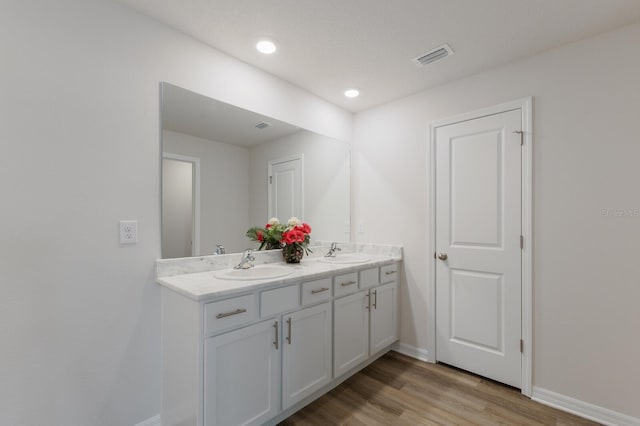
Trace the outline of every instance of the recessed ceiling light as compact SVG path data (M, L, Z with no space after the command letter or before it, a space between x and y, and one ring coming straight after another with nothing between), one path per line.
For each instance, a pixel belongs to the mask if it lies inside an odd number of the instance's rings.
M264 39L259 41L258 41L256 45L256 49L260 52L264 54L272 54L277 50L277 46L276 45L273 41Z
M357 89L349 89L344 92L344 95L349 98L353 98L358 97L360 93L359 92Z

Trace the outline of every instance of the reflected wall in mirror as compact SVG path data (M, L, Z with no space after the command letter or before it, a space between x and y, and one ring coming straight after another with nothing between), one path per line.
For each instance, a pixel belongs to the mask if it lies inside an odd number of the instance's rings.
M187 90L168 83L161 83L162 213L162 258L171 258L215 254L217 245L224 246L227 253L239 252L247 248L258 248L244 235L250 226L264 226L272 215L284 222L294 214L312 226L312 246L314 241L349 241L350 207L350 148L349 144Z

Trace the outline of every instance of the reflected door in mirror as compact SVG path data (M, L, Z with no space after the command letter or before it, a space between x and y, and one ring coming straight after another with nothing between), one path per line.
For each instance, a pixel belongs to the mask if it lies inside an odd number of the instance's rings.
M303 156L300 154L288 158L271 161L269 163L269 175L268 180L269 184L268 193L268 217L278 217L283 223L293 216L304 219L303 204L303 179L302 175L303 161Z
M194 163L170 158L163 158L162 193L162 258L170 258L189 257L194 255L193 237L194 233Z

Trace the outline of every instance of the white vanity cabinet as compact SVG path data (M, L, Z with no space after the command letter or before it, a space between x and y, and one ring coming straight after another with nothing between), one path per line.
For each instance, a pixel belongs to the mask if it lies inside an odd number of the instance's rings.
M397 318L398 314L397 310L398 302L398 266L396 263L380 267L379 281L382 285L371 291L371 308L370 312L371 318L370 353L372 355L384 349L397 340L398 340L398 322Z
M365 289L354 294L340 298L334 299L334 377L340 376L370 357L387 348L398 339L397 301L397 284L396 280L397 268L395 264L388 267L368 269L360 272L360 287ZM392 274L384 274L391 270ZM387 283L380 286L381 282Z
M205 339L204 348L204 425L237 425L262 424L279 413L280 369L279 323L275 320L268 320L241 329Z
M369 291L366 290L334 300L334 376L339 377L367 359L369 355Z
M370 355L373 355L386 348L397 340L397 283L393 282L370 290L370 336L369 345Z
M311 307L283 316L282 371L282 408L286 409L323 387L332 380L332 335L331 331L332 317L331 302L325 303Z
M329 390L350 375L367 365L391 347L397 339L397 262L365 265L357 267L333 267L327 271L280 283L238 288L222 297L203 297L195 299L166 287L162 287L162 425L218 426L275 424Z

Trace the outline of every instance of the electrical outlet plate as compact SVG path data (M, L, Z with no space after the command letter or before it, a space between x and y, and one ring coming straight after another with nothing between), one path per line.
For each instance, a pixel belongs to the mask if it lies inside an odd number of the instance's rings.
M120 244L136 244L138 241L138 227L137 220L123 220L119 222L119 240Z

